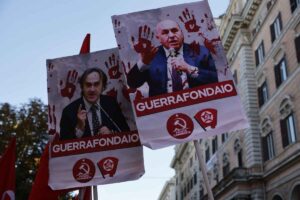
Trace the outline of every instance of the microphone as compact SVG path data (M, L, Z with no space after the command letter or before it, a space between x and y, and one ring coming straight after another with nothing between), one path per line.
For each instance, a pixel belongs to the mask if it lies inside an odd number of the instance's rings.
M177 57L178 53L179 55L178 51L173 48L170 48L169 51L169 57L173 58ZM176 72L179 73L177 74L181 76L182 75L182 71L181 70L177 70L176 68Z
M123 132L122 131L115 121L114 121L104 109L100 104L100 108L101 110L112 123L119 132Z
M169 51L169 57L173 57L171 58L177 57L178 53L177 52L174 48L170 48Z

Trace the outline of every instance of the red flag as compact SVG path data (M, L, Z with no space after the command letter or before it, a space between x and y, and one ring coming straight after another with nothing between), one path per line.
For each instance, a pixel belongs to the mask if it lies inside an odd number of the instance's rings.
M81 47L80 54L82 54L89 53L90 51L90 34L87 34L83 42Z
M13 137L9 146L10 147L8 147L0 160L0 199L3 200L14 200L15 198L15 177L16 179L15 170L16 150L16 139L17 138Z
M53 190L49 187L48 183L49 175L49 168L48 170L49 164L49 143L48 143L41 157L40 164L38 171L36 175L35 180L33 184L29 198L29 200L57 200L59 195L62 195L74 190L75 189L59 190Z

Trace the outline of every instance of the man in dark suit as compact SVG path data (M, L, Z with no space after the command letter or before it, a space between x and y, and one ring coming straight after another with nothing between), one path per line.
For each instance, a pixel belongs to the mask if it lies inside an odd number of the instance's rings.
M128 85L132 88L137 88L142 86L146 81L149 87L149 96L153 96L176 91L188 88L192 88L201 85L218 82L218 78L215 65L211 55L208 49L201 45L194 45L194 47L184 43L184 36L178 24L171 20L165 20L158 23L156 29L156 37L162 45L158 47L152 46L140 52L139 51L140 59L134 67L128 72L127 79Z
M79 80L80 84L82 97L81 97L70 104L63 109L62 115L60 123L60 139L72 139L91 136L101 134L108 134L115 132L129 131L129 128L123 115L115 99L109 96L101 95L102 91L105 89L107 82L107 78L104 72L97 68L90 68L85 71Z

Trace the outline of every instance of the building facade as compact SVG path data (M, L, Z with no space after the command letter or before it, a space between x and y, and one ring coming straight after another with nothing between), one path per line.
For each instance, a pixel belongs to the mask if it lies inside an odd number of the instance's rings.
M244 109L250 124L250 128L232 133L225 133L199 142L203 150L203 156L207 164L209 181L216 200L234 200L238 199L249 200L300 200L300 66L300 0L231 0L225 15L222 16L219 30L230 67L243 104ZM170 166L175 169L175 200L189 200L208 199L193 143L188 143L175 146L175 155Z

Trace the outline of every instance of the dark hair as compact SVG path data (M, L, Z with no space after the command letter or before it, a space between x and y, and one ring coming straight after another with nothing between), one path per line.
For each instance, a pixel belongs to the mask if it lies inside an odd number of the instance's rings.
M84 72L79 79L79 83L82 90L84 82L85 81L88 75L94 72L97 72L99 75L100 79L102 82L103 90L105 90L107 83L107 77L106 75L101 69L97 68L88 68L88 69L84 71Z

